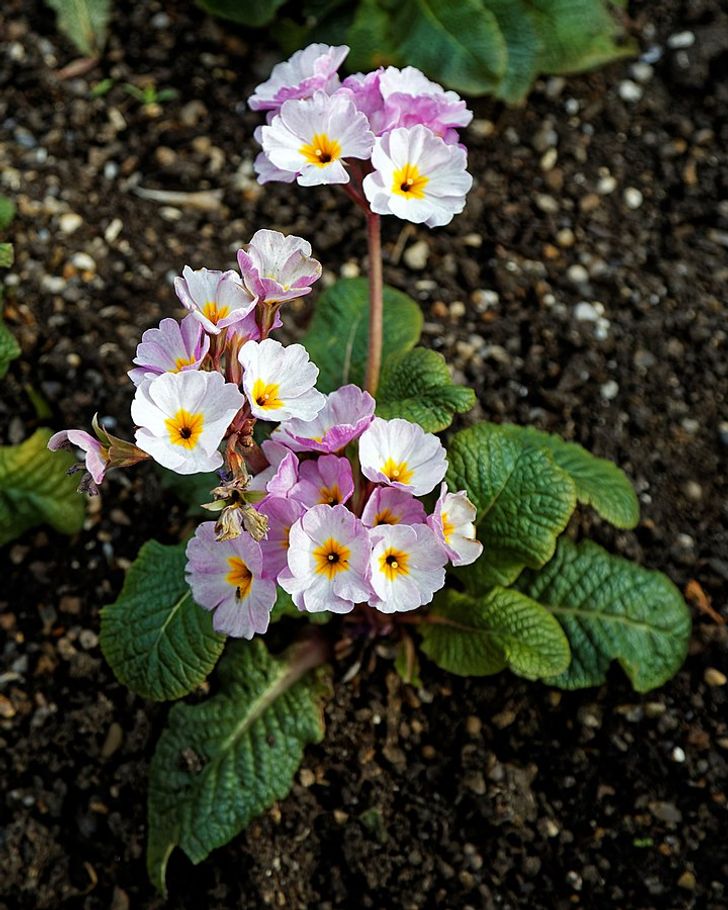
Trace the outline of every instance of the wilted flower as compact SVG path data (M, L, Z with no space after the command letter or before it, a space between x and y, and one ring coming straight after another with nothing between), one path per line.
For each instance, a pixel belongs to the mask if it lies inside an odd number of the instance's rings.
M59 431L50 437L47 446L50 451L55 451L62 448L70 448L74 446L82 450L85 454L85 466L90 478L86 478L87 482L81 484L80 489L96 495L98 486L103 482L109 462L109 450L95 437L84 431L76 429ZM79 465L71 470L81 470Z
M265 82L258 86L248 102L251 109L257 111L278 110L285 100L308 98L317 90L332 92L339 86L339 80L336 72L350 50L347 46L332 46L316 43L294 53L290 59L274 66L270 78Z
M290 529L290 543L288 553L288 569L279 576L278 583L288 592L299 609L314 612L330 611L338 613L350 612L355 604L368 600L372 592L367 581L370 545L367 532L360 520L344 506L317 505L308 510Z
M421 124L410 128L395 129L376 140L372 156L374 172L364 178L363 189L373 211L380 214L392 214L403 219L433 227L445 225L464 208L466 195L472 185L472 177L466 170L467 156L463 149L455 145L450 145Z
M427 517L423 504L409 493L395 487L376 487L372 492L362 512L362 522L368 527L375 527L379 525L414 524L425 523Z
M321 503L331 506L347 503L355 491L351 465L348 459L334 455L323 455L317 459L303 462L299 469L299 481L290 492L290 496L310 507Z
M243 378L243 387L248 399L253 416L264 420L277 421L295 417L307 420L313 419L325 404L325 397L314 388L319 372L318 368L310 360L306 350L300 343L284 346L278 341L268 338L259 342L249 341L240 350L239 359L244 369Z
M447 466L445 450L440 441L435 435L426 432L418 425L401 418L386 420L376 417L360 438L359 445L359 456L362 473L373 482L386 484L412 493L419 496L428 493L443 479Z
M215 536L214 522L203 522L198 527L186 550L187 560L186 577L196 603L213 613L213 627L216 631L236 637L251 639L255 633L263 633L268 629L270 613L276 600L276 582L262 578L263 559L260 545L245 534L226 541L218 541Z
M136 439L138 447L149 454L161 465L181 474L208 472L220 467L224 461L217 449L232 420L244 402L244 397L233 383L226 383L221 373L188 371L179 373L166 373L151 380L146 380L138 387L131 408L132 418L137 426Z
M297 182L302 186L349 183L350 177L343 163L347 158L368 159L371 154L374 137L369 129L367 120L346 96L331 96L317 91L311 99L285 102L270 124L263 127L261 132L263 149L271 163L282 170L297 174Z
M446 554L436 539L432 530L425 524L399 525L380 525L369 532L372 543L370 583L376 595L369 604L382 612L388 613L408 611L430 602L436 591L443 587L445 580L444 566L447 560Z
M203 268L195 270L186 265L181 276L174 279L174 289L182 305L190 311L209 333L217 334L224 328L244 319L256 306L257 298L248 291L239 275L231 270L225 272Z
M237 256L244 283L252 295L258 297L260 303L273 304L300 297L310 293L311 286L321 275L321 264L311 256L311 244L296 235L286 235L274 230L259 230L254 234L246 250L239 250Z
M358 438L372 421L376 404L371 395L354 385L346 385L328 395L324 406L313 420L307 421L296 419L286 421L273 433L273 439L278 440L296 451L313 451L325 453L333 453L341 451L349 443Z
M433 514L427 518L427 525L431 527L453 565L459 566L472 564L481 554L484 546L476 538L476 528L475 523L477 512L475 505L469 500L464 490L454 493L448 492L447 485L443 482Z
M210 341L209 336L204 332L200 321L191 313L180 322L169 317L162 319L157 328L150 328L144 332L133 362L138 366L127 373L136 386L144 380L166 372L178 372L198 368L209 351Z

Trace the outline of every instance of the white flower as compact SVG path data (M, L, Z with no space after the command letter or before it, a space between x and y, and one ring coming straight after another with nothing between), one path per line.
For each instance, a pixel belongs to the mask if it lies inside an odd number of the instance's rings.
M325 184L348 183L350 178L343 162L348 158L366 159L370 156L374 139L373 133L369 129L367 119L346 96L330 96L317 91L312 99L285 102L270 124L262 128L261 134L263 149L270 163L280 170L297 174L297 182L303 186Z
M265 339L259 342L249 340L240 350L239 359L244 369L243 386L254 417L269 421L278 421L293 418L312 420L324 406L326 398L314 388L320 370L310 360L306 349L300 344L284 346L274 339Z
M131 408L131 416L138 428L135 435L137 446L150 455L161 465L181 474L208 472L221 467L223 460L217 449L227 429L245 400L236 385L226 382L221 374L211 372L187 371L178 373L165 373L153 379L144 381L137 389Z
M195 270L185 265L182 276L174 279L174 289L180 301L201 323L208 333L217 334L224 328L244 319L256 306L257 298L248 291L239 275L231 270L225 272L203 268Z
M412 493L417 496L427 494L442 480L447 469L445 449L435 435L424 432L420 426L400 418L389 420L375 418L362 435L359 442L359 455L362 473L372 482L386 484Z
M376 527L369 532L373 546L370 562L371 572L370 583L376 595L369 603L382 612L388 613L409 611L430 602L435 594L445 583L445 565L447 557L431 529L426 524L406 525L384 525Z
M321 276L322 266L313 256L310 243L302 238L292 235L285 235L277 231L262 229L255 233L248 244L248 248L239 250L237 255L239 267L245 284L252 295L258 298L261 303L277 303L307 295L311 290L311 285Z
M471 564L482 554L483 546L476 538L476 525L477 509L473 503L469 500L465 491L454 493L448 492L447 485L443 482L433 514L427 518L427 525L431 527L444 549L453 565L458 566Z
M376 139L372 156L374 172L366 176L363 182L363 189L373 211L380 214L392 214L403 219L433 227L445 225L464 208L466 195L472 185L472 176L466 171L467 153L457 145L448 144L423 125L417 125L410 128L398 128Z

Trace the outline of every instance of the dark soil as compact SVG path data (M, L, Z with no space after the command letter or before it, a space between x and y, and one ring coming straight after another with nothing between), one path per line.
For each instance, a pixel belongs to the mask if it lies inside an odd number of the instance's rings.
M479 395L478 416L535 424L572 438L625 467L639 489L644 518L635 533L615 532L586 513L574 530L669 574L681 588L694 579L725 618L728 583L728 372L725 289L728 278L727 107L728 17L715 0L634 4L630 15L644 49L663 49L652 73L622 64L585 76L540 82L522 110L477 101L477 121L466 137L476 182L465 214L434 233L390 220L385 226L386 280L422 302L428 343L444 352ZM198 868L176 853L169 870L171 908L562 908L728 908L728 704L726 630L698 609L690 657L674 680L657 692L637 697L616 667L603 688L567 694L502 675L485 681L451 678L426 663L423 691L401 685L381 647L354 682L341 682L327 711L328 739L310 750L292 794ZM18 442L38 425L87 426L95 409L128 433L131 389L125 374L141 331L177 309L169 278L185 264L227 267L256 228L269 226L306 236L333 276L365 267L362 219L334 189L259 188L251 178L253 116L243 102L275 60L264 36L213 23L188 3L117 2L113 34L101 64L85 76L58 79L75 52L54 30L52 13L38 2L8 1L0 15L0 191L15 198L20 212L12 230L18 263L6 282L7 318L24 351L0 389L0 442ZM125 569L147 537L176 541L189 525L183 510L147 468L111 476L79 536L69 540L46 529L28 533L0 553L4 672L0 676L0 908L160 908L144 865L146 772L167 709L133 697L114 680L98 649L99 608L119 592ZM139 188L182 192L222 189L208 210L140 197ZM177 89L177 99L146 109L124 89L125 82ZM27 391L42 394L52 415L39 422ZM690 31L691 46L668 47L669 36ZM93 98L92 87L107 77L114 81L108 94ZM302 326L308 312L303 305L292 316Z

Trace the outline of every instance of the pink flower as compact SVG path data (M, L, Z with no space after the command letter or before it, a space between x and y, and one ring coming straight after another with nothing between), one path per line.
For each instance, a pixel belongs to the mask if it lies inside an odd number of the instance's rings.
M286 235L274 230L259 230L254 234L246 250L239 250L237 256L244 283L252 295L258 297L260 303L278 303L310 294L312 284L321 276L321 264L311 256L311 244L296 235Z
M395 67L387 67L381 74L379 85L384 102L387 129L410 127L421 124L449 144L457 143L459 138L456 129L465 127L471 122L473 115L461 98L454 91L446 91L438 84L426 78L422 72L410 66L400 70Z
M348 95L357 109L366 116L371 129L375 136L381 135L388 127L388 115L385 109L385 102L381 91L380 80L384 70L380 68L367 74L357 73L345 78L339 93Z
M209 336L204 333L201 322L191 313L180 322L171 318L162 319L158 328L150 328L143 333L141 343L137 346L136 355L133 361L138 366L127 373L137 387L144 379L167 372L177 372L199 368L209 350L210 342Z
M447 485L443 482L433 514L427 518L427 524L433 530L453 565L458 566L471 564L482 554L483 546L476 538L476 522L477 510L474 504L470 502L465 491L454 493L448 492Z
M257 298L251 295L238 274L231 270L224 272L203 268L195 270L185 265L182 277L175 278L174 285L175 291L180 301L199 321L207 332L217 335L223 329L245 318L256 306Z
M368 159L371 154L374 137L369 129L366 117L358 111L348 97L341 95L330 96L318 90L310 100L286 101L270 124L263 127L261 132L263 149L270 162L277 168L297 175L297 182L302 186L349 183L350 177L343 163L347 158Z
M288 569L279 576L278 583L289 593L298 608L310 612L332 611L338 613L349 613L355 604L368 600L372 593L368 583L370 544L367 532L360 520L343 505L333 506L317 505L307 511L290 529L290 544L288 554Z
M390 525L403 524L407 525L425 523L427 517L423 504L409 493L394 487L377 487L372 492L362 512L362 521L366 526L371 528L385 524Z
M368 532L373 545L370 562L371 571L370 580L375 596L370 602L371 606L385 613L410 611L431 601L436 591L443 587L445 580L444 566L448 558L431 530L426 524L400 525L381 525Z
M350 49L346 46L333 47L323 44L313 44L294 53L290 59L276 65L267 81L258 86L248 102L251 110L278 110L286 100L308 98L317 90L332 92L338 87L339 81L337 71Z
M295 499L276 496L270 496L258 506L258 511L268 518L269 524L266 538L260 542L263 555L263 574L265 578L275 579L288 567L287 558L291 526L307 511L302 503Z
M86 482L82 482L79 489L94 495L98 493L98 486L103 482L109 462L109 450L95 437L84 431L75 429L56 432L49 440L47 446L50 451L55 451L62 448L70 448L74 445L85 453L85 466L90 478L86 478ZM70 470L81 470L79 465Z
M467 157L465 151L457 145L448 145L425 126L417 125L411 128L397 128L376 140L372 157L374 172L364 178L363 189L373 211L380 214L392 214L415 223L424 223L430 227L443 226L464 209L466 196L472 185L472 176L466 171Z
M293 419L283 422L273 434L273 438L285 444L294 451L313 451L325 453L336 453L361 435L373 419L376 403L370 394L353 385L346 385L328 395L323 408L313 420L308 421Z
M303 462L300 466L299 473L300 479L290 492L290 496L309 507L319 504L333 506L347 503L355 491L351 465L347 458L341 458L334 455L323 455L317 459Z
M199 525L193 538L189 541L186 551L187 558L186 577L196 603L208 611L214 611L213 627L216 631L236 637L250 639L257 633L263 633L268 629L270 613L276 600L276 587L274 581L263 578L263 558L260 545L246 534L224 541L217 541L215 534L215 523L211 521Z
M401 418L386 420L376 417L362 435L359 442L359 456L362 474L374 483L386 484L419 496L430 492L444 477L447 467L446 454L441 442L435 435L426 432L418 425Z
M287 497L299 478L299 461L295 453L284 445L273 440L265 440L261 446L263 453L269 462L269 466L256 474L249 482L247 489L256 492L264 492L277 497Z

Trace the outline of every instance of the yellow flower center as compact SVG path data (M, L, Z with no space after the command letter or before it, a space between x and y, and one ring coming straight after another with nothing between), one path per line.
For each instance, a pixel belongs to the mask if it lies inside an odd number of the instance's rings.
M186 366L191 365L195 363L196 359L194 355L189 357L180 357L175 360L175 365L174 369L169 372L175 373L179 372Z
M204 415L200 413L191 413L184 409L180 409L174 416L165 420L170 442L190 450L194 448L202 432L204 424Z
M386 508L376 514L374 522L374 526L383 525L395 525L400 523L398 518L390 509Z
M341 157L341 144L336 140L330 138L326 133L317 133L312 137L311 142L300 147L299 151L306 159L308 163L323 167L337 160Z
M389 548L380 558L380 570L389 581L393 581L400 576L409 574L408 563L409 556L406 552L393 548Z
M255 382L253 388L252 397L258 406L266 410L273 410L280 409L283 405L283 401L278 397L279 393L279 385L275 383L269 383L259 377Z
M335 484L330 487L322 487L320 490L319 504L337 505L341 503L343 498L342 494L337 484Z
M227 561L231 569L226 576L226 581L236 589L236 600L244 600L248 595L252 586L253 580L252 574L244 561L238 557L229 557Z
M419 168L413 164L407 163L401 168L397 169L394 173L391 191L395 194L408 198L423 199L425 195L424 190L429 181L429 178L420 174Z
M218 321L224 318L229 314L230 310L229 306L219 306L215 301L209 300L203 306L202 311L203 315L216 325Z
M407 461L396 462L390 456L386 461L382 467L381 471L389 480L405 484L409 484L413 476L413 472L408 466Z
M333 538L329 538L325 543L313 551L315 562L315 570L317 574L323 574L327 576L328 580L332 580L338 573L348 570L350 552L349 548L340 543Z
M441 513L441 520L443 535L445 542L449 542L452 535L455 529L455 525L449 520L446 513Z

